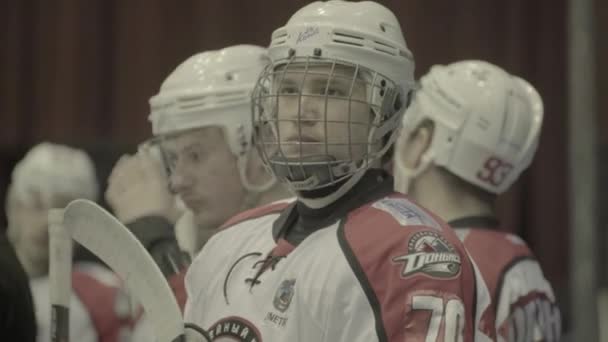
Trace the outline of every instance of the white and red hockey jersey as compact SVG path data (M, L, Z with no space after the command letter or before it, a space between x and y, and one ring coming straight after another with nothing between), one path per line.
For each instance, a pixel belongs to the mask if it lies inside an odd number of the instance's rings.
M498 221L489 217L467 217L451 221L450 225L455 229L476 265L489 291L490 303L487 308L479 308L481 317L478 328L485 334L494 338L498 341L559 341L561 332L561 317L552 288L544 276L540 266L523 240L515 235L491 229L498 227Z
M69 332L71 341L86 342L113 342L130 341L133 324L131 317L129 297L120 289L120 281L113 272L100 265L86 262L75 263L72 275L72 288L73 292L70 301L70 309ZM34 303L38 328L37 342L51 342L51 327L50 283L48 277L34 278L30 282Z
M281 237L276 228L285 220L294 219L296 203L278 203L246 212L233 219L226 228L211 238L189 268L186 278L187 301L184 319L208 331L213 341L307 341L329 342L410 341L472 341L475 294L473 269L462 244L451 228L436 217L399 194L387 193L351 210L346 216L329 225L310 234L296 246Z

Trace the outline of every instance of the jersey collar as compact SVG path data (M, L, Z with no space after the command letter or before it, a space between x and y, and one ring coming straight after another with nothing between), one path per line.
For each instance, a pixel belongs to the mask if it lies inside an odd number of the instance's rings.
M449 221L448 224L453 228L486 228L491 229L498 228L500 223L496 217L490 216L467 216L459 218Z
M307 207L304 203L297 201L287 207L273 224L273 236L276 242L280 238L284 238L292 244L297 245L313 232L326 227L344 218L353 210L365 204L393 193L393 178L383 170L377 169L370 169L354 187L345 195L340 199L326 207L315 209Z

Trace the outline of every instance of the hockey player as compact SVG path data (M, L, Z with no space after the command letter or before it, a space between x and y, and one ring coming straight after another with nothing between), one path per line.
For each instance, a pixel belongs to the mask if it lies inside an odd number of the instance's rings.
M163 83L159 93L150 99L152 131L155 137L149 145L159 147L169 177L163 174L152 158L142 153L132 156L125 156L117 163L111 175L106 197L119 219L136 229L151 230L151 226L170 228L176 220L173 195L169 190L178 195L190 211L197 229L197 243L193 250L198 250L215 230L230 217L243 210L288 196L287 192L268 174L252 146L252 126L250 114L250 94L258 75L268 60L265 49L250 45L237 45L220 50L198 53L180 64Z
M297 199L289 203L278 203L251 210L236 216L208 241L189 269L186 278L188 297L185 320L206 330L213 341L472 341L474 289L473 270L462 245L453 231L433 214L393 191L392 179L380 169L383 156L391 146L414 84L412 55L406 46L398 20L388 9L374 2L327 1L310 3L294 14L286 25L273 32L269 53L272 63L261 75L253 95L256 144L264 161L279 180L297 194Z
M558 341L560 336L560 316L551 287L544 277L540 266L525 243L517 236L498 230L499 224L494 209L496 196L507 190L530 164L536 150L543 118L543 102L537 91L525 80L507 73L499 67L483 61L463 61L444 66L434 66L421 80L422 88L403 118L403 131L396 144L395 169L396 189L432 210L448 222L456 230L479 269L490 292L491 305L481 311L480 329L489 336L496 335L497 341Z
M97 198L98 187L93 163L84 151L61 145L46 143L41 143L30 150L26 155L14 168L7 198L8 235L16 250L19 258L29 276L38 327L38 342L48 342L51 338L50 315L51 311L49 295L49 236L47 222L48 209L63 208L72 200L82 198L93 200ZM109 270L98 264L86 262L75 263L72 278L73 294L71 298L70 336L73 341L115 342L128 337L132 328L128 299L121 290L118 278Z
M168 279L181 306L185 305L186 295L183 286L183 276L190 260L182 253L176 239L184 236L182 228L195 228L190 238L181 238L181 247L195 254L220 225L240 211L288 197L288 193L266 170L252 144L253 127L250 114L251 94L258 75L268 62L265 48L249 45L236 45L219 50L199 53L189 58L177 67L163 83L158 94L150 99L151 111L150 118L154 137L139 154L125 157L118 161L109 179L106 198L119 219L126 224L144 244ZM178 196L189 210L177 221L174 193ZM137 328L136 336L143 336L149 331L144 320ZM154 151L160 152L161 168L152 155Z

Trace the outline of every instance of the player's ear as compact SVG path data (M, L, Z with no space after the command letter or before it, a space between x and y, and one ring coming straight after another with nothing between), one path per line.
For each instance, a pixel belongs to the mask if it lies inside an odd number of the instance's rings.
M434 123L430 120L424 120L410 135L407 139L400 139L402 144L407 144L400 149L404 153L403 160L407 167L414 169L418 167L422 160L422 157L430 147L432 141L434 129Z

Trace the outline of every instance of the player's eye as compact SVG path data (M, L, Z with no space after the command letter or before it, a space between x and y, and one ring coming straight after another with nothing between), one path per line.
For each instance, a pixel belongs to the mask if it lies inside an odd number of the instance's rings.
M277 93L284 95L291 95L296 94L300 91L294 86L282 86L279 90L279 92Z
M175 168L175 167L177 163L177 155L174 153L165 153L165 161L168 167L172 169Z
M185 156L186 160L190 163L195 163L193 164L199 163L202 159L202 153L199 151L188 151Z
M327 88L326 95L336 97L344 97L346 96L346 92L338 87L331 86Z

